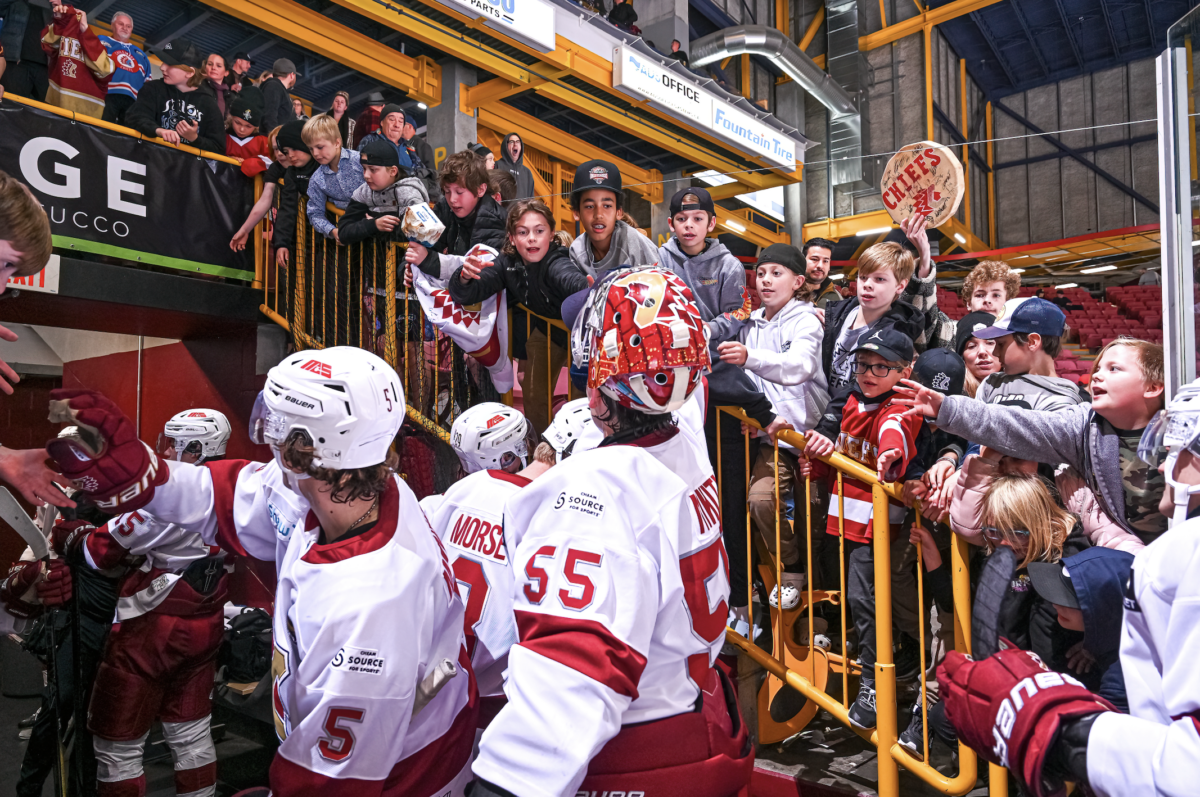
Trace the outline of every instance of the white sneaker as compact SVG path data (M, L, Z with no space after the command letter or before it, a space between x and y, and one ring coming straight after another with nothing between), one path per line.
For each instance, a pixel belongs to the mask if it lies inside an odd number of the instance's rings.
M782 584L773 589L769 598L769 603L772 608L779 608L779 594L782 590L782 609L786 611L794 609L799 605L801 593L806 583L805 574L799 574L783 572L781 580Z

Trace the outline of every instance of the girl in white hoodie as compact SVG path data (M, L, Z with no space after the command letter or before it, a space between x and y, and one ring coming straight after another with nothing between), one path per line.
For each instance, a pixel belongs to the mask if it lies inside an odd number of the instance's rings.
M756 286L761 304L738 333L739 342L728 341L717 346L722 360L743 367L761 391L772 403L776 412L801 433L816 426L829 400L828 388L821 362L823 322L812 302L813 289L805 284L805 261L800 251L791 245L775 244L762 251L757 267ZM798 470L796 450L781 442L777 474L773 446L761 445L751 472L749 499L750 512L771 551L779 556L783 567L782 586L771 593L770 604L777 607L782 590L782 609L795 608L805 582L804 565L793 522L804 523L804 517L795 518L794 480ZM774 498L778 480L780 551L775 550L776 507Z

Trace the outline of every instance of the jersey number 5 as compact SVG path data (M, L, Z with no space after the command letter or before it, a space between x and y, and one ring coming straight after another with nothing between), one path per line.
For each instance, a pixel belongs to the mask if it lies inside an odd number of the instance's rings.
M350 729L342 726L341 722L361 723L365 715L365 711L360 709L333 707L329 710L323 726L327 736L322 737L318 743L318 748L321 755L328 760L341 763L351 755L356 740Z

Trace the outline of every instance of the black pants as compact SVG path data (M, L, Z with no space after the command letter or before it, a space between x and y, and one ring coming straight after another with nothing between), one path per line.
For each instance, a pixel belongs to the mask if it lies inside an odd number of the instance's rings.
M26 61L15 62L9 61L0 82L6 91L26 98L44 102L48 89L48 72L46 64L39 64Z
M710 405L705 425L706 440L711 464L721 486L721 503L723 538L729 559L730 571L730 607L746 606L751 563L747 559L747 481L745 444L738 419L726 414L720 414L720 460L718 464L717 423L718 409Z
M118 94L110 93L106 95L105 108L101 120L121 125L125 125L125 117L128 110L135 102L135 98L122 94Z
M21 768L16 790L18 797L40 797L45 782L55 766L57 738L64 733L73 714L77 694L82 701L84 717L108 629L84 618L81 622L81 631L84 641L80 651L83 682L82 689L77 688L74 666L74 637L69 622L56 632L58 646L55 654L58 679L57 697L53 682L43 690L41 710L32 730ZM75 727L72 756L82 756L81 766L69 760L65 762L69 771L70 795L96 795L97 767L91 736L84 721L81 727ZM56 703L60 727L56 736L54 724ZM82 769L82 784L76 774Z

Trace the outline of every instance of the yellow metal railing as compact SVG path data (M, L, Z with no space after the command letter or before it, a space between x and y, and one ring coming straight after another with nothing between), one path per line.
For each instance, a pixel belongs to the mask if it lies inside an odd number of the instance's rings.
M957 775L945 776L929 763L929 727L927 719L926 676L928 669L925 640L929 617L924 598L922 555L917 548L920 686L917 698L922 701L923 759L918 759L898 743L898 707L892 633L892 538L888 509L890 499L901 500L900 484L880 482L875 472L856 461L837 453L821 459L833 469L834 490L830 499L839 501L839 590L814 588L812 511L805 510L807 583L801 603L793 610L771 609L775 651L770 655L729 628L725 638L769 673L760 693L759 706L760 743L771 735L763 729L793 735L809 722L819 707L878 749L878 792L881 797L898 797L900 765L942 794L963 795L977 786L978 764L975 752L960 742L958 748L959 767ZM846 654L847 611L843 476L869 484L872 492L872 548L874 569L876 649L875 678L877 723L873 731L857 729L849 723L850 677L860 669ZM967 542L954 534L951 547L954 645L958 651L970 651L971 600ZM814 609L819 602L828 602L839 608L841 651L825 651L815 642ZM788 723L777 723L765 714L769 699L785 683L800 693L811 704ZM781 551L779 476L779 441L803 450L805 438L795 431L782 431L772 445L775 470L775 552ZM718 464L721 460L720 421L739 421L745 430L747 489L750 481L749 430L761 428L739 408L720 407L717 415ZM759 547L762 578L769 593L782 579L782 561L763 546ZM992 765L989 780L991 797L1007 797L1007 772ZM843 699L839 702L824 690L829 671L841 673ZM797 645L792 634L796 619L807 612L807 645ZM747 503L747 563L753 561L752 547L757 536ZM805 506L812 507L813 478L803 477ZM750 626L753 630L753 578L749 578ZM798 495L792 522L800 524L800 503ZM923 522L918 504L916 522Z

